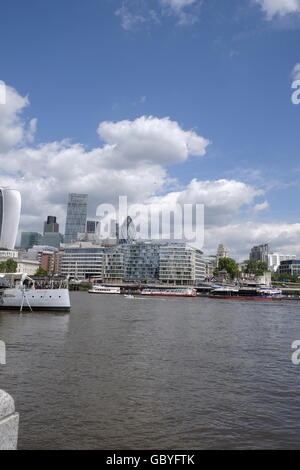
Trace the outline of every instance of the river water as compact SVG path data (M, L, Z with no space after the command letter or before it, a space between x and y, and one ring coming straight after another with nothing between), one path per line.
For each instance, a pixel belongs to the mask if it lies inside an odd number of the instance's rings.
M13 395L20 415L19 449L271 449L299 449L300 431L300 366L293 365L291 343L300 338L300 302L293 301L273 302L221 300L204 298L153 298L127 299L121 296L91 295L74 291L71 295L72 309L71 314L35 313L0 313L0 339L7 343L7 365L0 367L0 387Z

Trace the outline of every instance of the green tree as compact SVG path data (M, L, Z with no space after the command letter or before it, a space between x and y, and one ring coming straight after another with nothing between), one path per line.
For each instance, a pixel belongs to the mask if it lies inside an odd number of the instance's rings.
M231 279L236 279L234 278L238 277L239 272L238 265L234 259L230 258L221 258L219 259L218 268L214 271L217 276L219 272L223 270L226 270Z
M251 259L247 261L247 262L245 270L245 273L256 275L262 275L266 272L268 271L268 266L266 262L259 261L257 260Z
M44 277L48 275L47 271L45 269L41 268L40 268L36 271L35 276Z
M15 273L17 269L17 262L13 259L10 258L5 261L1 262L0 263L0 272L3 273Z

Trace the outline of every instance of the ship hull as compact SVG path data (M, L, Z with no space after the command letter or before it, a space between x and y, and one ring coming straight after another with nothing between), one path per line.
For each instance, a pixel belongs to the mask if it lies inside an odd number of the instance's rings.
M281 301L282 299L283 298L269 297L255 297L237 296L224 296L210 295L209 298L213 299L217 299L236 300L243 300L270 301Z
M0 298L0 309L3 310L17 309L28 310L37 310L66 311L70 311L71 306L70 302L69 289L26 289L24 294L24 290L20 288L12 288L10 289L5 289Z

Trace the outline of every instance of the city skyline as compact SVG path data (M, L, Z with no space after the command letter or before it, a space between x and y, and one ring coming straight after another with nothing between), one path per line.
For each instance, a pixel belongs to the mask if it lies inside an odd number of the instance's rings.
M169 206L175 203L202 203L206 206L205 253L211 253L220 242L231 248L233 257L243 259L253 245L270 243L275 251L300 254L300 223L297 203L298 189L300 184L297 141L300 107L292 103L292 82L299 78L299 56L297 45L300 24L298 2L257 0L224 2L153 0L150 15L149 2L92 1L87 5L75 0L70 8L67 2L46 2L42 8L33 1L14 0L3 4L3 15L7 19L0 33L0 37L7 46L2 54L3 74L0 78L6 85L6 103L0 103L0 144L1 184L20 190L24 201L20 229L24 231L40 230L41 223L48 214L55 214L64 231L67 192L88 193L90 198L89 218L95 218L97 203L115 203L119 195L127 195L130 203L158 203ZM22 34L25 23L24 42L16 41L16 29ZM77 25L84 32L78 37ZM54 24L56 33L55 39L51 32ZM24 56L27 67L22 67Z

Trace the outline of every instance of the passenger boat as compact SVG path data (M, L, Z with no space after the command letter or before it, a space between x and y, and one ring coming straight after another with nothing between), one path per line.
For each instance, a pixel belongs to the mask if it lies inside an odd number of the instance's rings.
M88 292L91 294L120 294L121 292L121 288L119 287L105 286L97 284L94 284L92 288Z
M238 300L282 300L283 296L281 289L277 289L261 287L219 287L219 288L212 290L209 296L211 298L227 299Z
M39 288L38 283L31 278L26 274L20 273L14 273L10 274L6 273L2 273L0 276L1 283L0 288L0 309L9 310L40 310L69 311L71 307L70 301L69 290L66 281L58 281L58 287L55 287L54 283L50 282L46 288Z
M196 297L197 294L195 289L188 287L179 287L177 288L146 288L142 290L141 294L143 295L152 296L183 297Z

